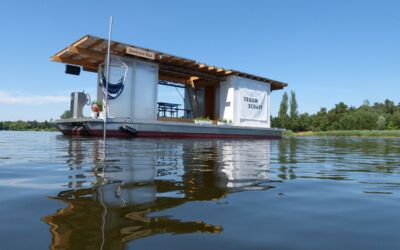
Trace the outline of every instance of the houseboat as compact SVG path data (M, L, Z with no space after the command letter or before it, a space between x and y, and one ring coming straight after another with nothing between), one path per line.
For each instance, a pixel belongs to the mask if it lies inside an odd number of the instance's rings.
M66 64L66 73L79 74L81 70L97 73L97 102L92 103L85 92L75 92L71 94L71 117L54 121L58 128L64 135L102 136L106 127L107 136L134 137L163 137L198 138L280 138L283 130L270 128L270 96L272 91L282 89L288 85L286 83L238 71L210 65L184 58L153 50L87 35L50 57L52 61L59 62ZM181 91L182 102L159 100L160 86L175 88ZM83 116L83 110L85 103L92 104L92 115L88 117ZM108 46L110 46L110 59L106 61Z

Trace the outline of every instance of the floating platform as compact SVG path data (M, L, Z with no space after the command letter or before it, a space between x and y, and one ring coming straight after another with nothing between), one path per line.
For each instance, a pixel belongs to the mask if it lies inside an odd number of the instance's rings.
M138 137L163 138L215 138L244 139L248 138L255 139L280 139L282 135L282 129L248 127L229 125L203 124L176 122L154 121L131 121L130 119L112 118L108 118L107 123L107 136L114 137L123 137L127 138ZM87 118L78 118L76 119L64 119L56 120L55 123L60 131L65 135L84 136L103 136L104 123L103 119Z
M271 92L287 87L287 83L231 69L212 65L154 50L87 35L52 56L50 60L66 64L65 73L79 75L82 70L97 74L95 102L86 92L71 92L71 103L70 107L71 119L62 119L55 122L61 132L65 135L102 136L104 128L103 114L107 119L107 136L124 137L196 138L255 138L278 139L282 137L282 130L271 128ZM83 106L91 104L92 118L84 117Z

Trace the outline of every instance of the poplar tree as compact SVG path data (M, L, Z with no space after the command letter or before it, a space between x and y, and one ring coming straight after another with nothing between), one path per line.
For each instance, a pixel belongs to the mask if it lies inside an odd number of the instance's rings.
M279 122L281 127L287 129L289 124L288 125L289 119L287 118L289 118L287 113L288 111L288 96L286 92L284 92L280 105L278 116Z
M297 118L298 116L298 106L295 93L294 91L291 91L290 109L290 118L293 119Z
M290 108L290 112L289 127L291 130L296 131L298 130L298 116L299 118L298 111L298 106L295 93L294 91L291 91Z

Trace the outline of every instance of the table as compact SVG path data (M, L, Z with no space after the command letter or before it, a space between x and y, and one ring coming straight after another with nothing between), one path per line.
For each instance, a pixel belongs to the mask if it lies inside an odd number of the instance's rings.
M169 112L171 118L172 117L178 117L179 106L182 104L169 103L163 102L158 102L158 115L162 114L163 117L167 117L167 112Z

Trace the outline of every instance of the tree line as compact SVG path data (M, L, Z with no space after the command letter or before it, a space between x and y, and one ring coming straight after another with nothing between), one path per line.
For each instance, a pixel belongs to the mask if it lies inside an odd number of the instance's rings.
M396 105L393 101L386 99L383 103L377 102L371 105L367 99L361 106L357 107L346 105L343 101L336 104L332 109L322 108L315 114L311 114L305 113L299 114L295 92L291 91L290 99L286 92L283 94L279 109L278 116L272 118L272 127L288 129L294 131L320 131L343 130L373 130L400 129L400 103Z
M50 121L49 123L48 121L40 122L35 120L33 121L24 121L20 120L18 121L0 121L0 130L5 130L24 131L28 130L37 131L55 131L56 129L55 125Z

